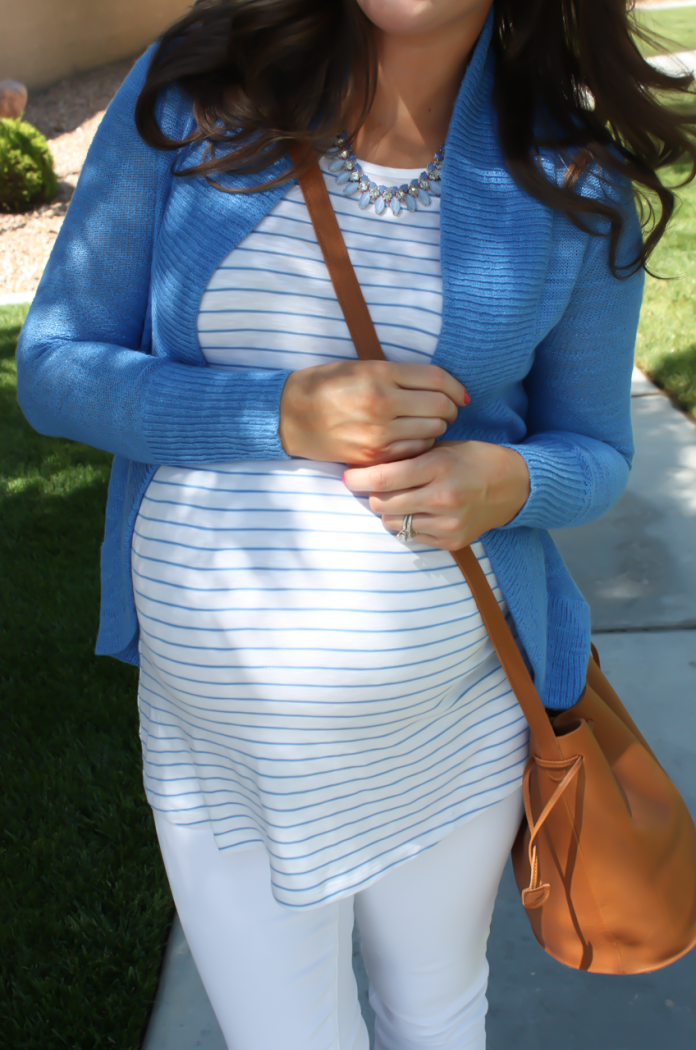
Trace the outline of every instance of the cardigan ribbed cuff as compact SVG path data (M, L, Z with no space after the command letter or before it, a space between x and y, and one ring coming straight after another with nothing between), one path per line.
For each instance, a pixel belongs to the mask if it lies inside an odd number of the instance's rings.
M240 460L288 459L278 436L279 402L289 370L261 372L247 370L230 372L163 361L163 367L154 370L144 412L144 431L152 463L191 466Z
M531 442L520 444L503 444L519 453L525 460L530 474L530 494L525 504L516 516L502 528L509 529L524 527L547 529L567 527L580 523L593 502L593 478L577 447L555 441L551 447L546 441Z

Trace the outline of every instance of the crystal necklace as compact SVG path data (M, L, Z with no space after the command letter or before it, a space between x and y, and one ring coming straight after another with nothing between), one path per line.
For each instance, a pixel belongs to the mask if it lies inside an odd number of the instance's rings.
M331 159L328 166L330 172L334 174L339 185L344 185L343 194L350 197L359 194L358 203L364 209L373 203L376 214L382 214L389 205L394 215L398 215L402 209L416 211L419 203L426 206L431 203L431 196L441 196L441 171L444 160L445 146L441 147L420 177L400 186L385 187L370 181L363 171L354 154L353 149L344 134L339 134L326 152Z

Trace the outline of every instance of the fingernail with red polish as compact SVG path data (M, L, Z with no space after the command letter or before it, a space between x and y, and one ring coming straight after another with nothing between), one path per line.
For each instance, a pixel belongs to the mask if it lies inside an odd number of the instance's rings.
M471 402L471 398L468 392L469 391L465 391L464 398L464 406L466 406Z

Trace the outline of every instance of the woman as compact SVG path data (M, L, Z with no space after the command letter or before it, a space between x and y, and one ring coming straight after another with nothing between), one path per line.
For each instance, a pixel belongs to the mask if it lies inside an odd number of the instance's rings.
M631 464L629 387L645 260L668 220L673 199L654 173L657 165L689 151L688 120L662 108L650 93L676 83L645 64L631 40L624 3L471 0L231 0L199 4L137 64L104 118L23 333L19 353L21 405L36 429L85 441L115 453L103 553L103 608L97 650L140 665L139 701L145 785L180 919L229 1047L238 1050L361 1050L368 1045L351 968L352 919L359 925L380 1050L484 1047L486 941L498 881L521 818L520 784L527 751L527 727L450 551L472 543L551 709L573 706L582 691L589 650L589 613L545 530L594 520L621 495ZM338 219L388 360L358 362L286 151L294 141L319 159ZM656 193L662 209L643 244L630 182Z

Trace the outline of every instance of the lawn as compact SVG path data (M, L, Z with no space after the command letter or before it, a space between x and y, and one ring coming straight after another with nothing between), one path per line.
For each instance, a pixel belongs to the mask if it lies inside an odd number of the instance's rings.
M142 784L137 728L135 669L93 655L99 596L98 565L110 456L74 443L40 436L26 424L16 404L13 351L26 308L6 307L0 309L0 553L3 601L0 613L1 836L0 865L0 1045L17 1050L92 1050L98 1048L139 1049L156 986L172 905Z
M680 202L676 215L650 261L651 269L665 279L647 278L636 351L637 364L671 394L680 406L696 420L696 181L679 191ZM674 183L687 172L684 167L672 169L668 174Z
M677 51L696 50L696 6L670 9L662 11L656 9L636 10L635 15L636 22L643 28L662 39L663 46L656 48L640 41L639 45L644 54L650 55L660 51Z
M668 280L647 279L636 352L636 360L640 367L669 392L680 406L696 418L696 185L692 184L679 191L680 205L666 235L651 259L651 270ZM696 6L664 10L652 9L634 12L636 19L641 26L664 39L663 51L696 50ZM667 171L666 177L674 186L687 172L684 166ZM640 42L644 54L652 54L656 49Z

